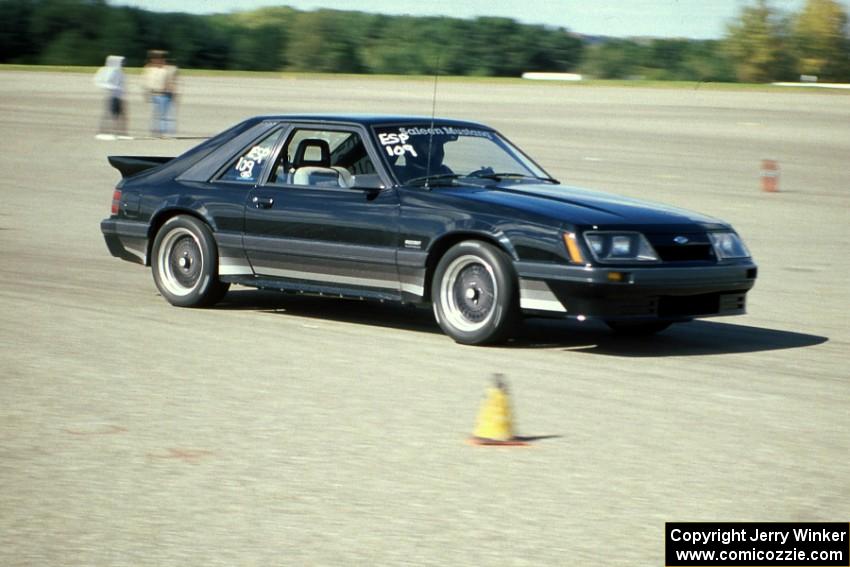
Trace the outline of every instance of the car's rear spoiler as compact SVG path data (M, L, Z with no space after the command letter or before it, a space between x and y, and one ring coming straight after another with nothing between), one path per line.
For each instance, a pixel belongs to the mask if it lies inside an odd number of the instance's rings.
M109 163L121 173L123 178L130 177L148 169L164 164L172 160L172 157L142 156L108 156Z

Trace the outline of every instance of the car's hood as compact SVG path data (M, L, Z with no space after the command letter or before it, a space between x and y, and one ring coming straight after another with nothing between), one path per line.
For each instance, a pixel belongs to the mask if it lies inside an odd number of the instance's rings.
M443 190L461 198L511 208L545 216L570 224L581 225L596 225L601 228L615 226L656 224L673 225L727 225L722 221L694 212L665 205L594 191L560 185L503 183L485 186L457 186Z

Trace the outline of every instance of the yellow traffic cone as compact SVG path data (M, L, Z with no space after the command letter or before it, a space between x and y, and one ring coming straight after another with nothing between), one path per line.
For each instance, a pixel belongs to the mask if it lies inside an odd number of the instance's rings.
M515 446L528 444L514 435L512 415L507 388L501 375L496 374L494 378L494 384L488 389L486 398L483 403L479 412L475 429L470 441L477 445L508 445Z

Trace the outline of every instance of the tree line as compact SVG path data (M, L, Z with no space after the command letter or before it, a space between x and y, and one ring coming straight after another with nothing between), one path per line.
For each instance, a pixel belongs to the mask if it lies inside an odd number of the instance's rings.
M143 64L148 48L166 49L180 66L192 68L274 71L283 70L329 72L401 74L432 74L439 63L440 73L456 75L516 76L528 70L568 71L579 63L583 46L581 39L560 28L520 24L510 19L481 17L474 20L440 17L389 16L337 10L300 11L284 6L230 14L198 15L179 13L158 13L130 7L108 5L104 0L0 0L0 21L4 22L0 42L0 62L63 65L101 65L107 53L123 54L129 67Z
M837 81L850 82L850 41L847 12L838 0L807 0L798 13L785 13L773 7L768 0L757 0L742 7L737 17L727 24L724 38L720 40L694 41L677 39L635 40L617 39L592 45L585 50L581 67L588 74L601 78L631 78L731 82L746 82L797 81L802 76L816 77L821 81Z
M178 64L186 68L398 74L433 74L491 76L518 76L527 71L580 72L596 78L762 82L774 80L796 80L801 75L814 75L823 80L850 80L850 46L846 12L838 0L807 0L799 13L788 14L775 9L768 0L753 0L729 23L723 40L588 38L558 27L522 24L508 18L480 17L471 20L445 17L390 16L338 10L302 11L283 6L229 14L202 15L152 12L136 8L110 5L104 0L0 0L0 62L63 65L101 65L106 54L124 54L128 66L142 66L148 49L167 49Z

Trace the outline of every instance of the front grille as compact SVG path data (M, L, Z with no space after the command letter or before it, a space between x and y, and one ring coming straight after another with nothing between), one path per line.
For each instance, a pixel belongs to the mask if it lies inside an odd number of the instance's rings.
M689 231L675 232L671 231L664 233L650 233L646 235L651 244L656 251L660 259L664 262L716 262L714 251L708 236L705 232L697 232Z
M654 247L662 261L667 262L708 261L715 261L715 256L711 244L688 244L686 245L655 245Z

